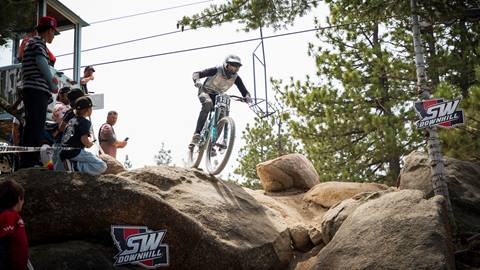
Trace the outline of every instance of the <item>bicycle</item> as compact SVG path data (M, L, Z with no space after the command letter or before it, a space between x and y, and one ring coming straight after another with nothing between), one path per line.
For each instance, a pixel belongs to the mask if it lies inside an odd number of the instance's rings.
M190 145L187 158L187 166L193 168L198 168L206 149L206 167L208 172L213 175L217 175L223 170L227 163L232 152L235 139L235 124L233 118L229 117L230 104L231 100L246 102L245 98L237 96L220 93L216 96L214 109L210 111L206 122L200 134L200 139L198 144Z

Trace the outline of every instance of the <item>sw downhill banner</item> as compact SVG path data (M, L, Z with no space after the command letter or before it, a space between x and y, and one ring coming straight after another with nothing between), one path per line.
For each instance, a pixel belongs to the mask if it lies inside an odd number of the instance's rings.
M137 226L111 225L111 235L119 252L115 257L114 266L117 266L127 264L136 264L148 269L156 269L159 267L169 265L169 250L167 244L162 243L162 242L167 230L151 231L145 226Z
M421 118L416 124L417 128L421 129L428 128L433 126L437 126L445 128L450 128L464 123L464 113L463 109L459 109L458 106L462 98L458 98L450 101L445 101L442 99L434 99L415 102L414 105L416 112Z

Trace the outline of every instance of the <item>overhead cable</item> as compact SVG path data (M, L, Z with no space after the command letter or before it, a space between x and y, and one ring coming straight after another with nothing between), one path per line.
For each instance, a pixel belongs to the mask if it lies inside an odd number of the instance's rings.
M129 58L127 58L105 62L102 62L88 65L98 66L117 63L130 61L167 55L187 52L192 51L212 48L249 42L255 41L263 39L268 39L304 33L314 31L318 31L352 25L368 22L375 21L373 20L367 20L358 22L343 24L326 26L324 27L319 27L308 29L292 32L267 36L247 39L230 42L216 44L204 46L185 49L172 51L161 53ZM67 68L58 70L61 71L71 70L74 68ZM387 18L393 18L393 16Z
M182 32L182 30L177 30L175 31L167 32L154 35L140 38L129 40L121 42L104 45L83 50L80 52L85 52L115 46L139 41L153 38L163 36L169 35L177 33ZM72 53L68 53L57 55L56 56L57 58L69 55L73 55L73 51ZM192 29L184 29L183 32L190 30Z
M122 16L113 18L96 21L89 23L90 25L95 24L111 21L116 20L138 16L163 11L180 8L204 3L214 1L212 0L202 0L204 1L199 1L187 4L180 5L171 7L154 10L140 13Z

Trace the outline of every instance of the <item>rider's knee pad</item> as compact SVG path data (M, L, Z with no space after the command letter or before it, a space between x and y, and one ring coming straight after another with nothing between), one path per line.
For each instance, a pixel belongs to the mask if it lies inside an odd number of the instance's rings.
M212 101L208 101L208 100L202 103L202 111L204 111L209 112L213 107L213 103Z

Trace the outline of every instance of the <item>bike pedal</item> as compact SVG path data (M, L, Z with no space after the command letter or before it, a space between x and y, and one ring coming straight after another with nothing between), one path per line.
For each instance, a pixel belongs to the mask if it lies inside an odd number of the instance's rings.
M226 143L222 142L223 143L216 143L215 145L221 149L227 149L227 147Z

